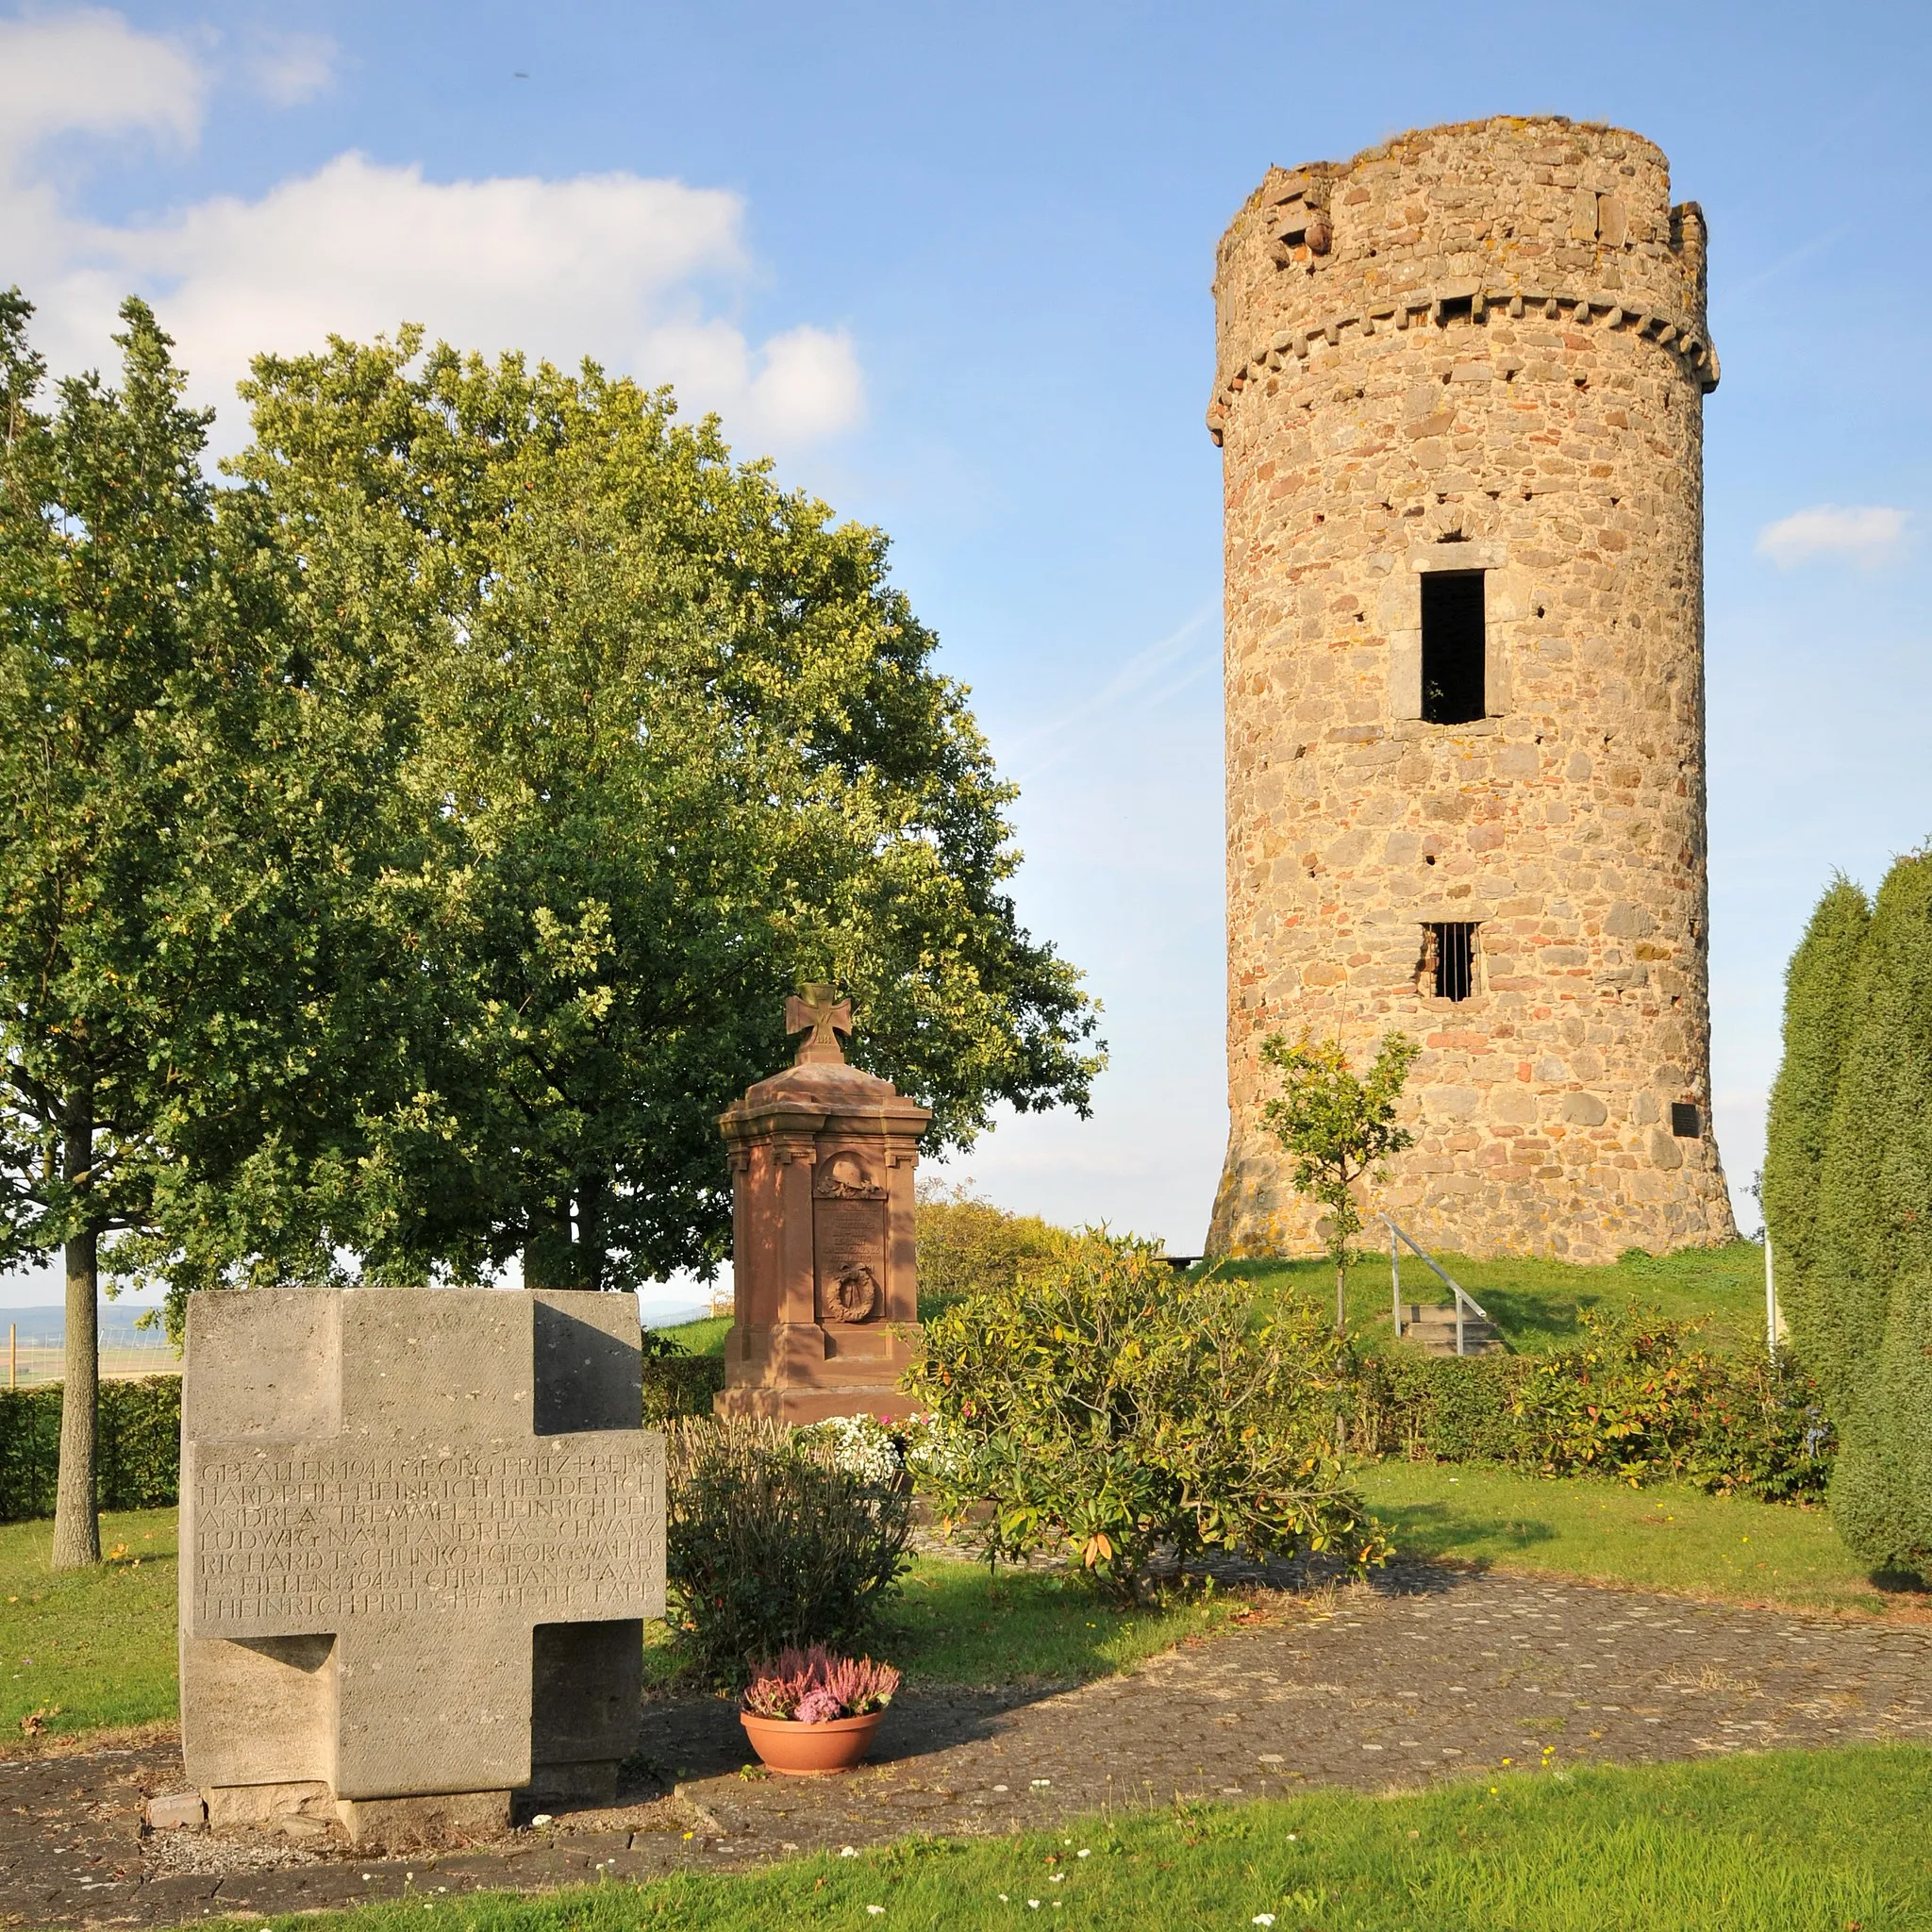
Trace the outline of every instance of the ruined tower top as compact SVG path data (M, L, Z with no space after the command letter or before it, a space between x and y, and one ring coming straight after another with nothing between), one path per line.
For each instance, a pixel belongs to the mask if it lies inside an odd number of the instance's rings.
M1208 426L1218 442L1228 405L1257 364L1312 331L1406 329L1412 319L1502 304L1557 303L1574 314L1579 301L1607 294L1635 327L1674 347L1694 369L1706 392L1717 386L1718 363L1707 335L1707 231L1698 204L1671 205L1668 160L1654 143L1624 130L1553 117L1501 117L1407 133L1343 162L1272 168L1221 239L1216 263L1217 376Z
M1395 1027L1424 1046L1410 1084L1418 1139L1384 1200L1423 1240L1464 1252L1554 1253L1588 1260L1727 1237L1731 1221L1709 1123L1702 630L1701 402L1719 375L1706 324L1706 228L1695 204L1672 205L1666 158L1636 134L1551 118L1505 118L1410 133L1343 162L1271 169L1223 237L1216 260L1217 361L1207 424L1225 454L1230 1148L1211 1240L1217 1250L1295 1252L1313 1238L1258 1111L1270 1093L1257 1051L1268 1032L1338 1034L1357 1053Z

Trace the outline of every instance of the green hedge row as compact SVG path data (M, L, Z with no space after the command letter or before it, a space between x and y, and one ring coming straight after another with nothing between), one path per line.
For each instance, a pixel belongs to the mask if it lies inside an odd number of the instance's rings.
M643 1361L643 1418L648 1426L688 1416L710 1417L713 1412L712 1398L724 1386L725 1364L723 1355L647 1354Z
M98 1504L102 1509L132 1509L175 1504L178 1491L181 1381L177 1374L135 1380L112 1380L100 1384L97 1477ZM55 1507L62 1400L60 1384L32 1389L0 1391L0 1523L51 1516Z
M175 1374L141 1380L102 1382L99 1393L98 1502L103 1510L169 1506L178 1500L181 1378ZM55 1507L62 1391L57 1384L28 1390L0 1391L0 1523L49 1517ZM723 1385L724 1364L721 1356L664 1355L643 1362L643 1417L653 1425L682 1415L711 1415L711 1398Z
M1542 1355L1435 1358L1401 1350L1360 1357L1336 1392L1340 1445L1357 1452L1448 1461L1489 1461L1554 1475L1600 1474L1636 1484L1671 1475L1770 1501L1821 1497L1837 1442L1812 1380L1787 1355L1776 1364L1705 1353L1684 1324L1626 1315L1603 1321L1589 1317L1582 1344ZM104 1382L100 1391L100 1507L115 1509L165 1506L177 1500L180 1379ZM0 1393L0 1523L51 1515L56 1492L61 1391L57 1386ZM643 1420L654 1426L682 1416L708 1416L724 1377L724 1358L665 1350L643 1359Z
M1551 1475L1601 1474L1633 1484L1678 1476L1718 1492L1736 1492L1772 1501L1823 1497L1837 1443L1815 1383L1788 1354L1775 1362L1710 1354L1695 1346L1694 1327L1635 1313L1612 1318L1585 1317L1586 1338L1574 1347L1538 1355L1436 1358L1404 1351L1361 1357L1339 1419L1349 1446L1359 1452L1448 1461L1491 1461Z

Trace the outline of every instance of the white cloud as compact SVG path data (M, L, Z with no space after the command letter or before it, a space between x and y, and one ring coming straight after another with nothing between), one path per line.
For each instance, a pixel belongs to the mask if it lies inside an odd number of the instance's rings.
M417 166L390 165L349 152L254 199L221 195L147 221L117 225L85 220L29 150L39 136L67 129L192 141L199 129L207 76L175 43L133 32L114 14L93 12L0 25L0 124L10 102L31 104L9 156L0 147L0 261L37 306L35 341L58 373L109 362L115 306L130 289L150 297L177 345L195 400L218 407L217 448L237 447L245 430L233 388L256 352L319 350L330 333L362 339L417 321L435 337L492 355L511 346L572 368L586 356L648 382L674 381L686 411L719 410L728 437L747 453L792 446L851 426L863 412L863 374L848 335L809 325L791 327L756 346L733 322L708 310L707 291L742 285L752 267L742 240L743 204L733 192L618 173L555 180L525 176L436 183ZM268 42L279 65L254 71L255 83L290 100L328 80L334 50L326 42Z
M1841 507L1828 504L1810 507L1763 526L1755 541L1757 553L1786 569L1821 558L1843 558L1867 568L1892 559L1903 547L1908 521L1907 510L1886 507Z
M338 49L331 38L315 34L262 32L252 38L243 57L243 70L255 91L275 107L294 107L311 99L325 90L334 78Z
M69 131L104 137L137 132L182 144L192 143L199 133L208 90L208 76L187 49L168 38L136 32L117 13L89 8L59 14L0 20L0 164L18 165L18 158L45 138Z

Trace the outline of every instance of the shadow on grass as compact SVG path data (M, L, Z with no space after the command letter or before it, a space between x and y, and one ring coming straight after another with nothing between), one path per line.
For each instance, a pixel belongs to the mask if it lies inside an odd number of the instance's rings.
M639 1748L625 1763L625 1774L640 1787L640 1797L684 1783L747 1772L756 1757L740 1720L737 1700L721 1695L684 1692L646 1696ZM1032 1691L960 1689L902 1690L885 1715L872 1757L874 1762L908 1766L922 1757L995 1736L1004 1713L1048 1694L1044 1687Z
M1932 1583L1914 1573L1881 1569L1871 1573L1869 1580L1873 1589L1885 1594L1926 1595L1932 1593Z
M1245 1601L1206 1583L1172 1603L1125 1608L1110 1604L1074 1574L1061 1570L1004 1570L992 1576L983 1564L923 1557L908 1575L874 1652L903 1670L906 1684L892 1707L880 1754L903 1761L991 1735L1002 1713L1124 1669L1178 1642L1208 1634L1249 1613ZM661 1777L682 1780L737 1771L749 1754L734 1701L678 1678L668 1644L646 1644L646 1750Z
M1469 1555L1472 1544L1481 1544L1491 1556L1510 1554L1558 1541L1561 1532L1550 1523L1463 1509L1447 1504L1380 1504L1374 1505L1374 1514L1388 1531L1400 1557L1433 1560L1450 1555L1477 1568L1484 1568L1485 1557Z

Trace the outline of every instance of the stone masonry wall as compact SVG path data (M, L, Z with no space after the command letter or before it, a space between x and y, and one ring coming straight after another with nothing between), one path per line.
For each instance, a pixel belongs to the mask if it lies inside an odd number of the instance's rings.
M1705 322L1705 226L1695 204L1672 207L1665 157L1634 134L1548 119L1503 119L1410 134L1345 163L1271 171L1222 240L1217 265L1218 370L1208 426L1224 449L1230 1147L1209 1241L1215 1253L1307 1253L1316 1237L1259 1111L1276 1086L1257 1058L1267 1033L1340 1035L1360 1060L1391 1028L1423 1043L1405 1108L1418 1139L1374 1200L1432 1248L1593 1260L1731 1239L1734 1230L1709 1115L1702 576L1702 398L1719 377ZM1420 611L1424 573L1485 571L1487 716L1462 725L1423 723ZM1476 923L1475 991L1460 1002L1437 998L1424 965L1425 924ZM1698 1108L1695 1137L1673 1133L1672 1103Z

